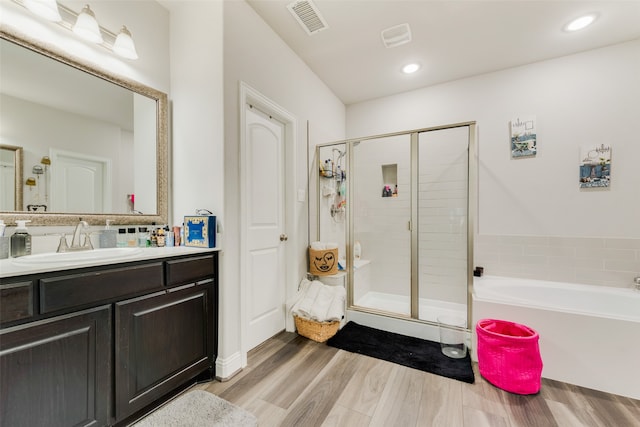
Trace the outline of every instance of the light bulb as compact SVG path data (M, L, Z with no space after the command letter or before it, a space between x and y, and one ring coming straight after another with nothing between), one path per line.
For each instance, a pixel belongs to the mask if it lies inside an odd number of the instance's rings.
M77 17L76 23L73 27L74 33L85 39L94 43L103 43L102 37L95 15L88 5L86 5Z
M28 10L37 15L41 17L50 21L57 22L61 21L62 19L58 9L58 6L56 0L24 0L24 5Z
M591 15L586 15L573 20L565 26L565 31L571 32L580 30L586 27L594 22L596 18L596 14L589 14Z
M420 65L415 63L410 63L412 64L408 64L403 67L402 70L405 74L410 74L416 72L420 67Z
M120 56L129 59L139 59L136 51L135 45L130 32L124 25L118 34L113 47L113 51Z

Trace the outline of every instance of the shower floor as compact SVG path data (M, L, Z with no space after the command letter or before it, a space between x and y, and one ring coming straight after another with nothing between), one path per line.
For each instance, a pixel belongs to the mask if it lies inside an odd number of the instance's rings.
M385 311L408 316L410 315L410 297L400 295L371 291L369 291L355 302L355 306ZM437 322L437 317L441 315L451 315L465 319L467 318L467 309L466 304L462 304L424 298L420 298L419 303L419 319L433 322Z

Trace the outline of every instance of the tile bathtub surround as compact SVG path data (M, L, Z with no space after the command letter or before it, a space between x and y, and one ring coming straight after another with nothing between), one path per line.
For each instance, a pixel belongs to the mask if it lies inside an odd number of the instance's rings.
M640 239L534 236L476 235L474 245L474 265L483 266L485 274L492 275L616 287L626 288L632 286L634 277L640 276Z

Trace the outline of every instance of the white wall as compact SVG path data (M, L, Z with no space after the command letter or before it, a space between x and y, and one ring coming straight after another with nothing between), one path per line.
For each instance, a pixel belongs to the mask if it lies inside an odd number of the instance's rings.
M171 214L174 225L181 225L185 215L194 215L196 209L203 208L213 212L220 223L224 224L223 125L222 49L222 1L208 1L167 1L162 3L170 9L171 43L171 88L170 105L172 177L172 199Z
M347 106L347 135L353 137L474 120L478 122L478 187L479 195L475 261L484 266L487 273L616 286L630 286L631 277L640 274L640 196L637 168L640 151L634 124L640 116L640 39L600 49L470 78L353 105ZM577 185L580 146L602 144L612 145L612 184L608 190L580 190ZM536 158L511 159L509 144L509 120L524 115L536 115L538 131L538 154Z
M311 158L315 144L344 138L344 106L326 86L310 70L254 11L248 4L241 0L224 2L224 71L225 143L224 157L225 171L225 233L228 237L225 241L225 258L221 307L226 324L221 325L221 357L231 359L240 351L240 342L239 237L240 230L239 157L239 83L243 81L296 117L298 125L296 138L297 168L295 172L295 187L306 195L307 181L307 120L310 127ZM295 245L297 257L287 261L287 268L295 270L294 276L300 280L306 271L307 223L307 203L297 201L293 221L296 236L290 236L288 243ZM297 288L298 283L288 283L288 294L293 294ZM288 197L298 201L298 194L287 194Z
M640 158L640 144L636 143L635 123L640 115L640 78L640 40L488 74L349 106L347 110L347 133L351 137L457 122L477 120L479 128L479 232L485 234L528 235L543 235L640 238L640 196L635 159ZM578 191L579 147L583 144L601 144L612 144L612 187L605 191ZM511 160L509 149L509 120L527 114L537 115L538 139L538 154L536 158Z

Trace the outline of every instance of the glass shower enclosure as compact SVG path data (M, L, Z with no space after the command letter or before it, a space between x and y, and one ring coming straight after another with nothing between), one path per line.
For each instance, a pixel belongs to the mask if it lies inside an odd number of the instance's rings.
M316 158L318 162L317 200L317 236L319 240L338 243L339 264L346 279L348 309L435 324L439 315L454 315L470 322L470 287L472 280L472 245L474 209L476 204L475 185L470 178L475 176L475 121L323 144L316 147Z

